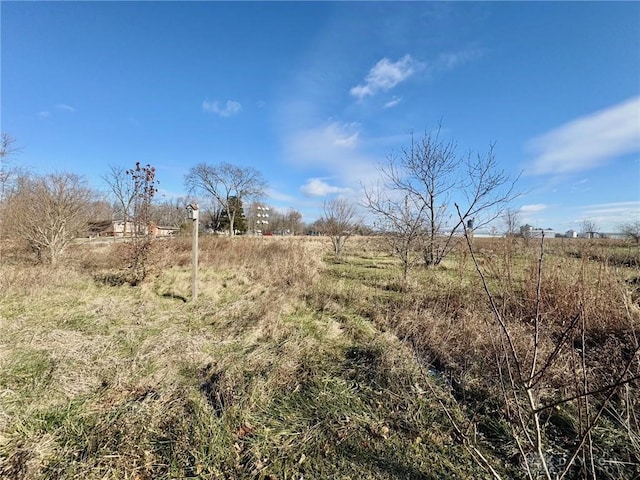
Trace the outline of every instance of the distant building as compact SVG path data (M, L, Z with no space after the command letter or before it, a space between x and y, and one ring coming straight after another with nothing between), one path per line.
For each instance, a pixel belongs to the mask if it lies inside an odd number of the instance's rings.
M122 237L126 235L130 237L134 229L133 222L127 222L116 220L108 220L104 221L99 221L89 222L89 237Z
M526 224L520 227L520 232L523 237L532 238L539 238L543 236L547 238L552 238L556 236L554 230L550 228L545 229L539 228L534 227L528 224Z
M109 220L105 221L101 221L89 222L89 237L117 237L132 236L135 227L133 222L126 222L126 230L125 227L125 222L117 220ZM151 235L155 237L160 237L174 235L179 232L179 228L158 226L154 224L151 224L148 230ZM144 233L148 232L147 231L146 227Z
M580 238L585 238L590 239L599 238L600 236L598 232L582 232L577 236Z
M578 236L578 232L574 230L571 229L567 231L564 236L567 238L577 238Z
M520 234L524 237L532 236L531 235L531 233L534 229L534 227L528 224L526 224L520 227Z

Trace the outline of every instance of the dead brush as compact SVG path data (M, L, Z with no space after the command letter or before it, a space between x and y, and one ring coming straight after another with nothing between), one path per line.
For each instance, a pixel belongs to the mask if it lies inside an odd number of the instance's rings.
M309 250L309 245L296 239L281 238L236 238L232 239L211 237L203 242L201 248L202 265L220 269L241 269L246 272L250 280L269 285L277 286L302 287L311 285L315 280L320 264L320 258L314 252Z
M500 299L491 291L486 269L482 268L469 236L465 230L466 241L493 315L498 334L491 338L503 396L502 405L511 421L512 438L517 445L527 477L563 478L573 471L579 456L583 462L581 468L585 478L595 478L600 469L595 460L597 453L603 454L604 444L595 440L592 432L622 386L633 385L640 378L636 358L640 350L636 339L622 358L616 358L615 352L620 350L620 343L606 347L609 354L606 360L595 358L588 350L587 339L604 330L619 332L634 330L638 319L632 320L617 296L619 290L617 282L601 265L594 270L583 261L571 282L566 268L551 268L545 263L544 236L539 243L539 255L529 268L529 281L525 278L522 294L505 292ZM577 414L574 439L563 442L553 435L553 415L549 415L553 408L573 408ZM562 450L566 460L558 471L549 462L548 451L553 448ZM622 461L638 462L637 454L632 453ZM610 360L615 360L615 368L606 368ZM584 254L581 259L586 260L593 256Z
M53 290L74 281L81 282L83 275L81 272L71 271L64 265L4 265L0 267L0 290L6 295L12 294L17 295L46 295L47 290Z
M576 261L569 259L555 259L546 263L542 274L540 295L539 299L541 312L550 324L560 326L565 325L578 314L585 316L588 330L592 332L611 332L628 330L632 326L625 306L624 290L621 286L620 278L608 267L600 262L583 259ZM523 285L523 316L530 318L534 317L536 304L536 287L537 265L533 260L527 269L527 276Z

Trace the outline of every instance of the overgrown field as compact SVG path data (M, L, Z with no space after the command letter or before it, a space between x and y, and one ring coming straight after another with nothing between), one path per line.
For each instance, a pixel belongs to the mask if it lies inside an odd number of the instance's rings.
M462 245L436 269L415 268L405 283L398 260L388 254L382 238L352 238L341 258L332 257L328 238L204 238L200 242L199 298L191 302L191 239L175 238L154 242L149 277L134 288L118 280L126 269L124 243L75 244L56 267L33 265L18 252L4 252L0 269L0 479L386 479L457 478L637 478L640 474L640 359L637 336L640 325L640 256L636 246L591 241L475 240L472 252Z

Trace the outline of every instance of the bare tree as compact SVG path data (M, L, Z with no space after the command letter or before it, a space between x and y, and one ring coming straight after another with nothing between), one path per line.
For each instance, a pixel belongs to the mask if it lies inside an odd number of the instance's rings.
M113 208L111 204L101 195L96 194L96 200L93 201L89 207L88 214L89 221L108 220L111 218L113 212Z
M87 228L88 213L95 195L84 179L74 174L62 173L33 178L24 176L18 179L16 187L8 198L6 221L10 231L18 238L28 244L40 261L55 263L68 244L75 238L86 232Z
M640 246L640 220L637 220L629 222L620 225L619 230L623 234L625 238L632 240L636 242L636 244Z
M423 234L426 220L426 205L422 202L418 202L416 197L406 194L398 199L391 198L388 190L378 185L373 188L364 188L364 205L376 218L375 225L376 229L384 234L394 255L400 259L403 270L403 278L406 283L410 269L416 261L415 251L420 238Z
M408 196L415 205L420 205L425 214L425 230L421 238L424 261L427 266L437 266L453 248L458 238L457 233L470 219L475 222L474 228L478 228L497 218L509 202L517 195L513 190L517 179L512 179L502 170L498 169L492 145L486 154L458 156L454 142L441 140L439 130L434 134L426 133L419 142L412 135L410 146L401 150L399 155L389 156L386 163L379 167L384 180L385 188L391 192L390 197L395 196L402 198ZM462 207L460 216L455 218L449 210L454 200Z
M18 173L16 168L10 168L10 163L14 155L20 151L20 148L15 145L15 140L12 136L5 132L2 132L0 139L0 203L5 199L11 178L15 176Z
M243 168L226 163L222 163L218 165L209 165L205 163L200 163L190 169L185 178L185 184L190 192L203 194L208 196L218 203L220 209L229 212L229 235L234 236L235 211L230 206L230 201L234 197L242 201L263 196L266 187L266 183L260 172L250 167Z
M329 236L331 239L335 255L340 256L343 248L348 238L352 235L359 224L356 207L354 203L344 198L336 198L324 202L323 207L323 215L319 221L322 233Z
M221 230L222 219L224 210L216 201L212 202L206 202L199 207L202 213L202 220L207 228L211 228L213 231L217 232Z
M180 196L179 198L169 199L154 205L152 209L152 219L159 225L178 228L185 222L185 205L191 203L186 199Z
M3 239L6 235L5 220L5 213L7 209L6 198L13 180L19 174L19 169L11 166L11 161L13 156L20 151L20 148L16 147L14 138L6 132L2 132L0 139L0 260L2 256L3 244Z
M290 208L285 211L279 211L271 207L267 207L260 203L254 202L249 206L247 218L251 230L264 230L272 232L278 235L300 235L304 230L304 225L302 221L302 214L297 210Z
M303 224L302 220L303 216L300 212L294 209L289 209L286 214L285 217L287 228L290 232L291 235L300 235L303 231Z
M586 238L594 238L597 234L598 227L595 221L588 219L584 219L581 224L581 230L583 234Z
M135 168L126 170L126 175L130 176L133 189L133 235L129 247L129 266L131 274L129 281L131 285L136 285L147 277L148 269L148 262L153 235L152 228L152 203L157 190L156 169L148 164L144 166L137 162Z
M519 233L519 229L521 221L519 210L511 208L507 208L502 214L502 218L504 229L504 233L506 237L516 237Z
M133 211L136 193L135 191L132 177L128 174L129 170L125 169L124 167L111 165L107 173L102 177L109 188L111 197L114 203L116 213L122 217L124 227L123 236L127 235L127 227L130 223L133 216Z

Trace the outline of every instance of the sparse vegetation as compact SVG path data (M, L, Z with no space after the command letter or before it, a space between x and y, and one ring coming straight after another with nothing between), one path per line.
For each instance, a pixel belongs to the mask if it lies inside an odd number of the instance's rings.
M630 240L632 240L638 246L640 246L640 220L636 220L636 221L625 223L620 226L620 230L623 235Z
M60 173L40 176L22 176L17 179L15 188L8 195L2 206L4 212L2 220L3 228L14 240L24 243L34 254L38 262L55 263L71 241L86 232L89 215L88 209L95 197L94 193L89 187L85 179L71 173Z
M474 258L513 343L513 350L502 350L505 330L498 324L469 251L457 246L437 268L415 270L409 283L403 280L403 263L387 252L383 237L354 237L337 258L328 238L201 238L200 296L196 302L185 302L190 288L190 240L178 237L154 241L150 251L147 277L136 288L104 281L121 271L123 243L74 243L56 265L31 265L13 248L0 268L0 479L315 478L556 478L566 469L565 478L636 478L640 475L639 364L637 331L640 323L638 251L610 241L545 240L542 257L539 242L511 238L474 240ZM535 385L527 375L514 376L514 353L523 366L538 365ZM529 389L536 397L534 412L522 403ZM537 324L538 359L532 361L534 329ZM528 439L536 437L535 414L542 455ZM612 262L623 254L636 262Z
M421 139L415 139L412 133L409 146L402 148L398 155L389 155L386 162L378 166L382 181L373 188L364 188L364 205L376 218L384 231L399 238L394 247L406 267L411 245L416 241L420 244L425 266L437 267L455 247L464 224L474 224L474 228L484 226L501 215L503 211L518 194L515 190L516 178L512 178L499 168L491 145L486 154L459 156L454 141L442 139L440 128L434 133L425 132ZM458 208L458 218L453 212L453 204Z
M333 246L334 255L337 257L341 255L347 241L354 233L361 223L358 217L356 205L347 198L338 197L324 202L323 207L323 214L318 223L322 232L330 238Z

